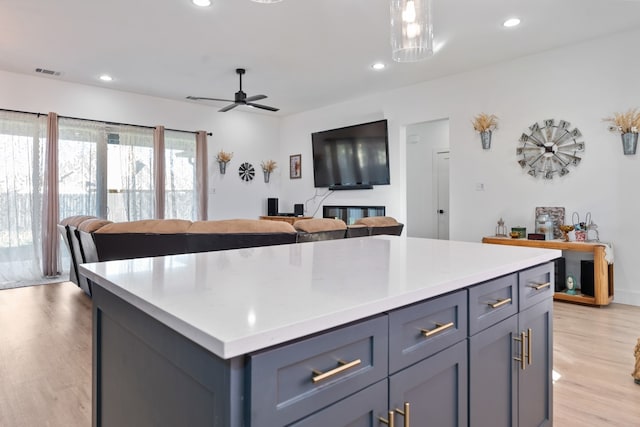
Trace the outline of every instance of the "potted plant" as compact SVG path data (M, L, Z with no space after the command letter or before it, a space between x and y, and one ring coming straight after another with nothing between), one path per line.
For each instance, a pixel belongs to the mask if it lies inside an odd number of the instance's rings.
M624 155L636 154L638 139L638 134L640 127L640 112L637 108L633 108L624 113L615 112L612 117L608 117L602 120L613 124L608 128L611 132L619 132L621 135Z
M264 177L264 182L267 183L269 182L270 175L273 170L277 167L277 163L272 160L268 160L266 161L261 162L261 166L263 171Z
M225 174L226 170L226 164L231 160L233 156L233 152L226 152L222 150L220 150L216 157L217 162L218 160L220 170L220 174Z
M483 149L490 149L492 131L498 128L498 117L492 114L481 113L473 118L472 124L475 130L480 133L482 146Z

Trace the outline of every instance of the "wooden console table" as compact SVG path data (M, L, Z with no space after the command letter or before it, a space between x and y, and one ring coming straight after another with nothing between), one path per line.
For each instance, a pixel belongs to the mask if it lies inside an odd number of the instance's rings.
M306 219L311 219L314 217L304 216L261 216L259 217L262 221L263 220L282 221L287 222L293 225L296 221Z
M598 242L566 242L562 240L539 240L517 239L505 237L484 237L481 242L485 243L518 246L533 247L581 252L592 252L594 259L594 296L583 295L581 294L572 295L562 292L556 292L554 295L554 300L566 301L588 305L604 306L612 302L614 293L614 275L613 264L608 264L605 258L605 245Z

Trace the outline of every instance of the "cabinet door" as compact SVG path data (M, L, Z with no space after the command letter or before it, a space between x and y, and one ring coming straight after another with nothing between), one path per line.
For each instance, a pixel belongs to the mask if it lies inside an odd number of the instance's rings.
M552 420L552 310L553 306L552 299L548 299L523 311L519 315L519 330L527 333L526 358L525 370L519 370L519 401L518 410L520 427L552 426Z
M378 417L387 418L387 399L388 395L387 380L385 379L367 388L300 421L289 425L291 427L325 427L329 426L340 427L379 427L382 425L379 421Z
M467 385L467 341L464 340L430 357L391 376L389 386L389 409L403 409L405 403L410 403L410 417L412 426L462 427L467 425L468 414ZM397 427L403 425L402 416L396 413L395 418Z
M520 347L513 339L518 336L518 316L514 315L473 336L469 340L469 425L480 427L508 427L517 425L517 395L518 371L521 365L512 357L519 357Z

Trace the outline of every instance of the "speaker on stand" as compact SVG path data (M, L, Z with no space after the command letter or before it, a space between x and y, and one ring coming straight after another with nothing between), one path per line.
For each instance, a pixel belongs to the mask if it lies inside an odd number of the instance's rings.
M267 215L270 216L277 216L278 214L278 198L268 198L267 203Z

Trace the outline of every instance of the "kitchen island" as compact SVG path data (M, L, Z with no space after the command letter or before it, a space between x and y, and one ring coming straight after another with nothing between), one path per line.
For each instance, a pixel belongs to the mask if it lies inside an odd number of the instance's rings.
M359 238L119 261L81 265L81 273L94 282L93 335L94 345L93 426L149 426L176 425L253 426L378 425L410 415L414 426L423 425L419 417L437 415L458 425L469 425L475 410L474 401L474 379L494 370L512 380L509 403L518 406L519 371L533 373L545 418L551 418L551 299L553 292L552 260L560 256L561 251L387 236ZM498 350L506 340L491 337L506 330L507 366L482 367L484 353L473 351L495 341ZM529 408L508 407L508 417L527 415ZM535 333L527 325L528 313L532 315ZM487 407L478 400L477 408Z

